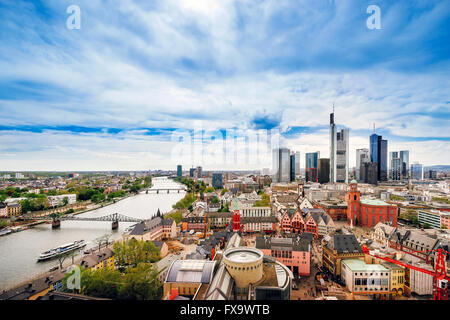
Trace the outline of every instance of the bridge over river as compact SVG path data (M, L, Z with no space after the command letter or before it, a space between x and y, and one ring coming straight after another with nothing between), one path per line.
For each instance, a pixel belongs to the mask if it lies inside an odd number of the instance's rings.
M75 215L61 215L55 214L35 216L24 216L18 217L18 220L48 220L46 221L52 220L52 228L59 228L62 220L79 221L112 221L112 229L117 229L119 225L119 222L140 222L146 219L140 219L123 215L118 213L111 214L99 217L78 217Z

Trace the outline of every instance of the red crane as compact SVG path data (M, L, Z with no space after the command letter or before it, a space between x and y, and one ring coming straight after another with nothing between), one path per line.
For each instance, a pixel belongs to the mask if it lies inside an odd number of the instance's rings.
M433 276L433 300L448 300L448 284L450 277L446 275L445 265L445 261L444 256L449 255L450 252L441 249L421 251L413 251L416 252L437 252L436 266L434 272L429 270L413 266L394 259L389 257L380 256L370 252L367 246L363 246L363 251L364 253L379 259L399 265L411 269L428 274Z

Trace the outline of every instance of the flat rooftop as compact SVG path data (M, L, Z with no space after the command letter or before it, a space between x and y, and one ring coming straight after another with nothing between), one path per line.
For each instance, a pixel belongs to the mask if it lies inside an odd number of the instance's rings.
M352 271L386 271L386 273L389 269L380 264L366 264L364 261L356 259L346 259L341 261Z

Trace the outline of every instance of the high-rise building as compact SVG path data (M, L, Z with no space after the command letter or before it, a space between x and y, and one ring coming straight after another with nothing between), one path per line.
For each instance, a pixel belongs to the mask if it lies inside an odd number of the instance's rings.
M411 178L415 180L423 180L424 176L424 174L423 165L418 163L413 163L415 164L411 164Z
M296 155L292 154L290 156L290 182L295 181L295 156Z
M295 161L295 175L296 177L300 175L300 151L299 153L298 151L294 153Z
M334 106L333 109L333 113L330 114L330 178L330 182L336 182L336 127L334 121Z
M202 173L202 168L203 167L199 166L197 168L197 177L198 179L202 178L203 174Z
M360 175L361 181L367 183L375 185L377 185L378 177L378 167L377 163L371 162L364 162L361 166Z
M290 150L287 148L280 148L276 149L273 149L273 176L272 181L275 182L286 182L286 183L290 181Z
M360 173L361 167L363 163L370 162L369 149L365 148L361 148L363 149L357 149L356 152L356 160L355 177L357 181L362 181Z
M190 177L193 178L196 170L195 168L190 168Z
M401 171L401 175L402 179L408 179L410 175L409 170L410 166L409 165L409 151L407 150L402 150L401 152L400 150L400 155Z
M380 143L380 149L379 168L379 172L380 172L379 176L379 180L382 181L387 181L388 179L388 164L387 159L388 141L383 139L382 139Z
M223 187L222 173L213 173L212 176L212 186L216 189L222 189Z
M305 175L306 181L317 182L318 182L318 161L320 156L320 152L318 150L317 152L311 153L306 153L305 156Z
M177 165L177 177L181 177L182 175L182 165Z
M334 121L334 110L330 115L330 182L348 182L349 166L349 129L343 129L337 133L336 128Z
M342 129L341 131L337 132L336 137L336 182L343 182L348 183L349 167L349 129Z
M381 135L374 134L370 135L370 154L371 162L377 163L378 179L380 181L387 181L387 152L388 144L387 140L383 140Z
M318 182L322 184L324 183L328 183L329 182L330 174L330 159L328 158L320 158L318 164Z
M390 168L389 170L390 174L390 178L393 180L401 180L401 162L399 157L398 152L390 152Z
M291 152L290 159L290 181L295 181L296 177L300 175L300 152Z

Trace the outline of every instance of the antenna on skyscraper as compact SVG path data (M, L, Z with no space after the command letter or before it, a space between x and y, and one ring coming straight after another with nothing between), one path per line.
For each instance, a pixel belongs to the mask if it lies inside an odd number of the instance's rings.
M335 105L334 101L333 104L333 112L334 114Z
M373 123L373 131L375 134L375 123Z

